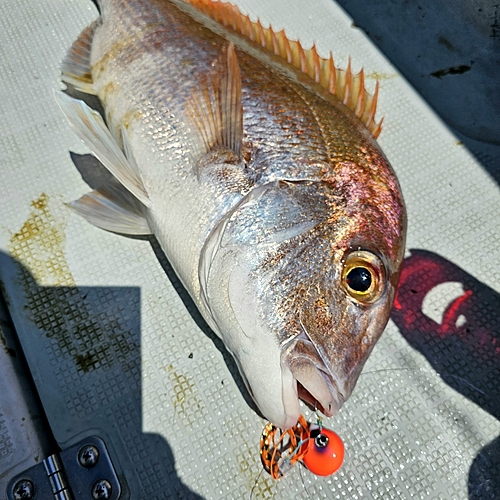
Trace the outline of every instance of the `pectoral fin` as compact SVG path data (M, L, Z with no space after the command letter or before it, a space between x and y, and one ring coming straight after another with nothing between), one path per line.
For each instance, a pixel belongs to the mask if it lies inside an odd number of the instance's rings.
M131 193L146 206L150 206L149 198L138 173L128 160L111 134L99 113L93 110L82 101L74 99L61 92L55 92L55 98L61 109L66 116L71 126L78 136L91 150L94 154L118 181Z
M74 210L92 224L105 230L118 233L132 235L147 235L151 233L145 214L146 207L126 190L120 186L107 186L86 194L77 200L68 204Z
M192 126L198 133L195 142L195 151L200 154L207 153L218 147L231 151L240 159L241 155L243 130L242 117L241 90L241 78L239 65L233 44L231 42L224 50L219 60L212 71L202 79L196 91L186 105L187 116Z

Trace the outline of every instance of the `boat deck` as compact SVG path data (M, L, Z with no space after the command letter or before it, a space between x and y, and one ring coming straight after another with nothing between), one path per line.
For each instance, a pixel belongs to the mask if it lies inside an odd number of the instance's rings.
M122 498L143 499L378 499L473 500L500 499L500 139L498 113L499 77L491 78L500 46L497 5L483 0L484 15L465 11L466 2L457 2L456 16L471 20L467 41L474 44L476 63L470 62L469 46L455 47L453 19L445 16L453 3L420 2L420 7L401 15L387 9L405 2L376 3L341 1L356 23L335 3L327 0L304 3L299 0L238 0L243 10L310 46L315 40L321 54L332 50L338 63L346 65L350 55L355 71L364 67L369 87L380 81L379 116L384 116L384 127L379 141L400 179L409 212L407 255L392 319L363 371L353 395L335 417L324 421L344 439L347 456L343 469L333 476L319 479L299 464L278 482L262 471L259 454L259 437L265 424L247 404L248 397L232 358L202 320L154 241L126 238L98 230L72 213L64 204L84 194L95 180L96 164L65 121L53 98L53 89L59 88L59 63L82 29L98 14L91 0L21 0L9 3L0 18L0 277L5 301L19 345L0 349L0 365L4 369L22 349L46 418L48 438L26 440L23 433L30 422L21 403L14 404L0 384L0 498L9 479L36 462L41 453L54 453L55 444L64 450L90 434L103 438L122 482ZM454 53L445 62L443 49ZM401 47L393 40L401 35Z

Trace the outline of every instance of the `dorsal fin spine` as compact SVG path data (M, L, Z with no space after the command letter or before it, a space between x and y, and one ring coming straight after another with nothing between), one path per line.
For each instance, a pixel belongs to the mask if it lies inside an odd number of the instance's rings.
M299 62L299 66L302 72L309 75L307 61L305 52L299 40L298 42L298 46Z
M310 49L304 49L299 41L289 40L284 30L274 31L272 27L265 28L259 19L254 23L248 15L242 14L237 6L226 2L210 0L183 0L212 19L244 36L283 59L310 77L320 85L334 95L356 114L375 138L380 134L382 121L376 124L375 117L379 85L377 80L374 94L370 95L365 88L363 72L353 75L350 58L345 70L336 67L331 51L328 60L319 56L315 43Z
M351 59L349 56L348 60L348 64L344 75L345 79L344 83L344 87L343 104L349 107L352 88L352 76L351 63Z
M366 100L366 93L364 85L364 71L362 68L358 75L359 79L359 87L357 91L358 95L357 103L355 111L356 116L362 116L362 114Z
M285 49L284 52L286 55L286 59L289 64L291 63L292 59L292 53L289 40L288 39L285 34L284 30L281 30L281 36L283 43Z
M256 24L257 30L257 43L263 47L265 48L265 38L264 29L259 19Z
M366 120L369 127L374 123L374 119L376 111L377 100L378 98L379 86L378 81L377 81L374 94L373 95L371 101L370 106L368 110L368 114Z
M280 48L279 46L277 37L275 32L273 31L271 31L271 38L273 47L273 51L274 53L278 53L280 52Z
M321 64L319 56L317 52L316 47L317 46L313 45L313 53L314 73L314 80L319 84L320 84L321 78Z
M245 19L245 27L247 35L250 38L252 36L253 32L252 24L249 18L247 16Z
M335 66L332 52L330 52L330 57L328 61L328 71L326 72L328 76L328 89L330 93L335 94L336 90L336 70Z
M382 129L383 118L382 117L380 121L377 125L373 132L373 135L375 139L379 136Z
M236 30L246 35L245 24L244 19L246 19L242 16L240 17L239 15L237 23L238 29Z

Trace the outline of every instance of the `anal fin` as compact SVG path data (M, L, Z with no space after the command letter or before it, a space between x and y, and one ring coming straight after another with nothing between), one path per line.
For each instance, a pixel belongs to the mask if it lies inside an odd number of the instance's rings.
M91 45L95 29L100 20L96 20L83 30L79 37L73 44L61 64L62 80L66 83L73 85L76 89L88 94L95 95L96 93L93 83L90 66Z
M145 207L133 196L126 190L120 186L109 185L93 191L84 195L77 200L68 204L73 209L90 223L102 229L117 233L132 235L145 235L152 234L145 216Z

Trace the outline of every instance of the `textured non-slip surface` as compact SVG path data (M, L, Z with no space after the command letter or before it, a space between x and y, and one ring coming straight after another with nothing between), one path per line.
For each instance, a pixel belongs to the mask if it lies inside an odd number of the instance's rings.
M407 257L393 317L366 366L353 395L337 416L325 422L343 438L348 456L342 470L331 478L317 478L299 465L278 483L261 471L258 444L264 422L248 407L234 363L197 314L153 241L124 238L98 230L77 217L64 204L89 190L76 166L90 179L93 165L54 102L51 89L58 88L59 63L78 33L98 15L90 0L23 0L11 3L0 19L0 275L6 299L56 440L63 449L87 435L99 434L106 442L118 470L126 480L125 493L134 499L192 498L221 499L251 498L428 499L500 499L500 243L500 194L498 184L391 66L333 2L324 0L306 4L297 0L240 0L242 9L309 45L315 40L321 54L333 50L338 62L345 65L350 54L355 70L364 66L370 86L376 76L381 81L379 116L386 116L380 143L399 176L408 208L409 224ZM485 161L492 168L499 163L494 148ZM0 472L4 459L0 448Z

